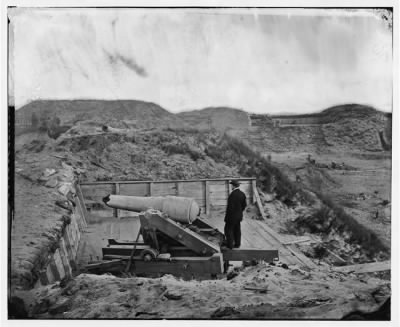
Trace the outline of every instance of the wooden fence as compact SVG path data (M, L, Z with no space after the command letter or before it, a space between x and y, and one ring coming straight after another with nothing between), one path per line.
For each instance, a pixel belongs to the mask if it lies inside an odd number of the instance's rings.
M141 196L178 196L194 198L200 207L201 211L209 215L212 209L217 207L226 206L227 200L232 188L230 182L233 178L223 178L219 179L180 180L148 181L114 181L82 182L80 185L84 199L87 204L95 204L99 205L103 204L102 198L110 194ZM254 202L257 196L256 183L256 178L234 178L240 181L241 185L241 189L246 195L249 202ZM109 216L113 215L116 217L130 215L128 211L113 209L105 206L101 209L109 211Z

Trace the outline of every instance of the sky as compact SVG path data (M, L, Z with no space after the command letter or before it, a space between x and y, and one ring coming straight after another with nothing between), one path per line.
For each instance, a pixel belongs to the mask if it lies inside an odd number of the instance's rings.
M173 113L213 106L228 106L256 113L303 113L319 111L334 105L349 103L359 103L373 106L379 110L392 111L392 32L387 21L382 18L381 12L369 10L307 9L163 9L73 9L13 8L8 11L10 20L9 63L9 83L10 97L17 109L29 102L38 99L134 99L155 102Z

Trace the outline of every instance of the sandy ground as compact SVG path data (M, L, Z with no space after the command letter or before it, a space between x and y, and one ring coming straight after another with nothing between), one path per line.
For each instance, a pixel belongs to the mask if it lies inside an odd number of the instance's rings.
M339 319L352 310L370 310L377 307L390 292L389 283L375 278L360 278L354 275L347 275L335 272L309 272L296 267L289 269L264 263L246 268L236 277L230 280L225 279L200 281L184 281L169 275L157 279L137 278L119 278L108 275L99 276L82 274L65 285L55 284L35 290L35 318L76 318L91 319L95 318L106 319L159 319L163 318L172 319L184 318L189 319L272 319Z

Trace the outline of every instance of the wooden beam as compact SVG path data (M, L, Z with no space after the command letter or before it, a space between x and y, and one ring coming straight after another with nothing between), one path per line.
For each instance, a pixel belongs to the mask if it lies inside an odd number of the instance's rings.
M284 245L289 245L293 244L302 243L312 242L311 238L308 236L302 236L286 241L283 242Z
M257 206L261 215L263 219L264 220L268 219L267 218L263 208L262 203L259 196L256 186L253 183L253 192L255 196L256 200Z
M192 182L213 181L229 181L234 179L236 180L243 181L247 181L256 180L256 178L254 177L242 178L244 177L239 177L237 178L225 178L203 179L199 179L177 180L168 180L148 181L150 180L144 181L118 181L119 184L137 184L158 183L168 183L181 182L183 183L188 182ZM91 182L81 182L80 185L90 185L109 184L113 184L116 182L114 181L95 181Z
M377 262L361 264L345 266L338 267L334 267L333 270L339 272L348 273L352 272L357 274L384 271L391 270L391 261L384 261L380 262Z
M149 182L148 185L149 189L148 194L148 196L152 196L153 182Z
M272 262L279 259L279 255L278 250L270 250L248 249L242 249L223 249L222 252L224 261L236 261L259 260L263 260L267 262Z
M206 215L209 216L210 214L211 209L210 206L210 198L209 185L209 181L204 181L205 193L205 199Z
M54 259L54 255L53 255L50 260L49 265L51 272L52 273L54 277L57 281L61 279L59 272Z
M103 260L128 260L132 257L129 255L121 255L109 254L105 254L107 255L103 255ZM135 256L131 259L134 261L138 260L137 261L141 260L141 257L139 256Z
M83 215L84 224L85 224L87 228L87 220L88 214L85 201L80 185L77 182L75 186L76 190L76 193L78 198L78 202L80 202L81 208Z
M345 260L338 255L333 252L327 248L325 248L327 252L335 258L342 263L347 263L346 260Z
M146 245L146 244L142 242L126 241L116 241L115 239L111 238L109 238L108 241L108 246L131 246L131 249L134 244L139 245Z
M152 261L148 262L140 261L135 261L133 271L137 274L155 273L158 274L172 274L176 276L195 276L198 274L221 274L223 271L223 262L221 254L216 254L210 257L172 257L170 262L160 261Z
M124 261L120 259L114 259L116 260L105 261L97 263L89 264L85 266L85 269L89 270L94 269L104 269L112 267L119 266L124 263Z
M317 269L318 267L315 263L301 252L296 249L295 246L296 245L285 245L285 248L302 263L306 266L310 268Z
M170 261L157 261L144 262L141 258L137 256L133 258L134 261L130 271L139 274L150 274L155 273L164 274L169 273L178 276L186 275L209 274L219 274L223 272L223 264L222 255L219 253L209 257L171 257ZM130 256L125 256L107 255L103 257L106 260L129 260Z
M115 195L119 195L120 193L120 186L118 182L115 182L114 187L114 193ZM119 209L116 209L115 207L114 212L114 217L118 218L119 216Z
M220 252L219 246L203 238L196 233L179 225L174 221L168 218L164 218L158 213L152 213L146 212L144 217L148 222L150 226L155 228L162 233L172 238L197 253L201 255L212 255L213 253Z
M120 256L127 256L129 257L132 252L132 246L114 246L112 247L106 247L102 248L102 252L103 256L113 255ZM140 257L140 252L141 254L142 250L150 248L150 246L146 245L136 245L136 247L134 255Z
M175 182L176 192L176 196L178 196L182 193L181 190L181 185L180 187L181 183L179 182Z
M81 202L78 197L78 201L76 201L76 208L78 209L77 212L81 219L77 218L80 229L80 230L84 230L87 226L85 217L84 216L84 211L83 206Z
M251 182L252 186L251 190L252 192L252 202L253 204L256 203L256 198L255 191L254 191L256 188L256 180L252 180Z

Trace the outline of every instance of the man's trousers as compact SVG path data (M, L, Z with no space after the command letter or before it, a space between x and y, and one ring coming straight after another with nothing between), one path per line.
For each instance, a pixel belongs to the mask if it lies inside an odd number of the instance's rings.
M236 223L226 223L225 225L224 232L227 244L227 247L231 249L234 248L239 248L241 244L241 226L240 221Z

